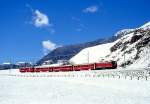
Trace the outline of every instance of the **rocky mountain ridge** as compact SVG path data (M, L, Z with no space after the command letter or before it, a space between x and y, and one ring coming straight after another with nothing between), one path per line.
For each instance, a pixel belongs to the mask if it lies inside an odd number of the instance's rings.
M82 50L76 55L72 58L70 59L71 63L78 64L84 63L91 62L91 63L104 60L114 60L118 62L118 66L121 67L127 66L138 67L149 67L150 65L150 22L149 22L144 25L138 28L132 29L128 29L122 30L116 33L115 35L117 38L114 42L110 42L105 44L98 45L93 47L86 48ZM89 53L88 54L90 55L83 55L85 54ZM89 59L89 61L86 60Z

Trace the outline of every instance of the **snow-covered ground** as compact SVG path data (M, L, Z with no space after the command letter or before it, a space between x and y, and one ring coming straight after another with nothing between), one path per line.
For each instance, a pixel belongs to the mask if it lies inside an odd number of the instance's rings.
M116 43L109 43L105 44L99 45L93 47L87 48L84 49L75 56L74 57L70 59L70 62L74 64L82 64L93 63L98 62L102 59L106 59L104 58L111 53L110 50L110 48Z
M56 73L52 73L46 74L48 73L36 74L38 73L32 74L22 74L18 73L18 70L12 70L11 72L7 71L0 71L0 104L84 104L82 103L91 104L149 104L150 102L150 81L148 80L137 80L135 79L133 80L121 78L121 79L116 78L96 77L89 77L81 76L82 75L88 74L92 75L103 72L108 73L112 72L112 70L106 71L107 70L101 71L94 71L74 72L70 72L68 73L72 75L76 75L76 76L68 77L33 77L33 75L37 76L44 75L58 75L69 74L65 72ZM29 77L20 77L21 75L23 76L24 75ZM11 76L9 75L14 75L16 74L19 76ZM78 74L81 77L77 77Z

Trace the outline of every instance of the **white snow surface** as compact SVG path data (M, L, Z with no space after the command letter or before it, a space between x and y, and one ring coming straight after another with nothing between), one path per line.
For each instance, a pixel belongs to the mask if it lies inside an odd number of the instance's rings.
M18 73L18 70L12 70L14 71L7 75L8 71L0 71L0 104L149 104L150 102L150 81L140 80L135 80L112 78L108 78L88 77L28 77L10 76L8 75L15 74L29 76L38 75L42 75L37 73L33 74L34 73L28 74L22 74ZM79 75L83 74L82 75L86 74L87 70L83 72L70 72L70 74ZM92 74L93 72L88 70L88 74ZM59 75L62 74L66 74L66 72L60 72ZM57 74L55 73L51 73L51 75ZM45 75L47 74L46 72Z
M71 59L70 60L71 63L76 64L82 64L93 63L98 62L103 59L108 55L110 54L110 47L111 47L115 44L113 43L109 43L105 44L99 45L93 47L87 48L82 50L81 52Z

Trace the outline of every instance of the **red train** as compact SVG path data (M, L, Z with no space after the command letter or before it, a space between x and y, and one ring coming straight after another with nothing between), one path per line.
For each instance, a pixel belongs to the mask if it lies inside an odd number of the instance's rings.
M78 71L89 70L93 70L108 69L113 69L117 68L117 63L116 61L113 61L109 62L103 62L91 64L74 65L67 65L57 66L41 67L43 66L39 67L32 67L20 68L20 72L22 73L29 72L61 72L74 71Z

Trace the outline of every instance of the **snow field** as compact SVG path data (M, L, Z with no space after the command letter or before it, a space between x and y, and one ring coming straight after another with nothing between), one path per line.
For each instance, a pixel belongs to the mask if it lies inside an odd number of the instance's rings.
M150 81L149 81L127 80L114 78L102 78L94 77L96 78L86 77L77 77L79 78L74 77L68 78L70 77L54 77L50 78L44 77L19 77L5 76L1 76L0 81L0 90L1 88L0 95L0 100L1 104L68 104L72 103L73 104L81 104L85 103L90 104L117 104L115 103L124 104L149 104L150 102Z
M144 76L148 76L149 71L133 70L134 71L129 70L125 70L119 69L117 71L115 70L109 70L93 71L71 72L42 73L30 73L26 74L18 73L18 70L12 70L10 74L9 75L9 71L0 71L0 90L1 88L0 95L0 104L71 104L69 103L76 104L81 104L85 103L90 104L117 104L115 103L124 104L149 104L150 102L150 80L145 80L141 79L139 80L135 79L138 77L133 77L132 81L128 75L125 80L124 76L128 74L133 76L138 75ZM52 77L48 77L46 76L51 76L49 75L53 75ZM65 75L66 76L61 76L61 75ZM60 76L62 77L58 77L58 75ZM120 78L118 77L121 76Z

